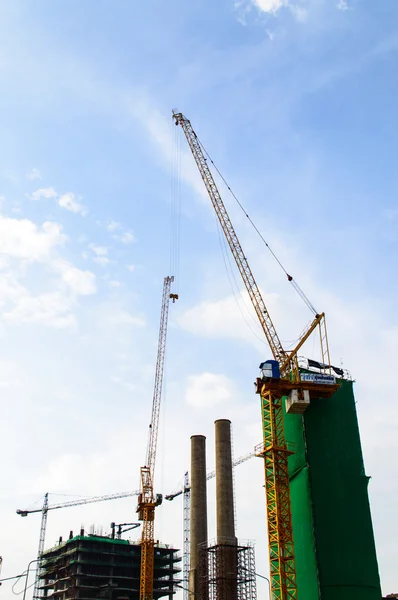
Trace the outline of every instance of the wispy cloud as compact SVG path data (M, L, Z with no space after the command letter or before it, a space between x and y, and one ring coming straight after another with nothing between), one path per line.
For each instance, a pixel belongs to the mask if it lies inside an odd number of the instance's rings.
M234 386L232 381L226 376L222 374L216 374L208 372L188 376L185 398L187 404L198 408L207 409L227 402L231 400L233 396Z
M346 11L349 10L349 6L348 5L347 0L339 0L338 4L336 6L338 10Z
M54 188L50 187L46 187L48 188L40 188L35 191L31 194L28 197L32 200L39 201L37 200L56 198L58 195Z
M27 219L0 217L0 254L4 257L0 267L2 272L1 301L3 312L3 321L11 324L26 323L39 323L58 328L64 328L75 324L74 310L78 297L91 295L96 292L95 275L89 271L83 271L61 256L60 251L68 240L60 224L48 221L39 226ZM43 278L47 275L46 285L41 287L47 291L38 292L27 285L26 278L32 265L42 270Z
M133 234L131 232L127 231L119 235L114 236L115 238L116 239L122 242L123 244L128 245L129 245L135 242L135 238Z
M31 170L26 173L25 177L29 180L40 180L42 179L40 171L36 168L32 168Z
M120 224L120 223L117 222L113 220L112 220L107 223L107 227L108 231L113 232L114 232L121 229L122 228Z
M74 213L80 214L84 216L88 213L87 208L76 199L76 195L72 192L68 192L60 196L58 200L58 203L60 207L65 209Z

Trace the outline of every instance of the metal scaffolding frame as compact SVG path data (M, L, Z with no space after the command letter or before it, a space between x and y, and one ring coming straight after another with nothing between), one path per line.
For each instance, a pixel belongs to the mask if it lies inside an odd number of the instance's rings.
M249 542L244 545L232 541L224 543L216 543L200 549L199 558L202 566L201 571L204 575L200 584L200 598L206 598L206 600L257 600L254 546Z

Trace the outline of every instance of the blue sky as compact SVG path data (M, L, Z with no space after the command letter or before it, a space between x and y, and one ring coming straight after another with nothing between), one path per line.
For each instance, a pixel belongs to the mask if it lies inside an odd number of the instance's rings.
M393 542L398 534L395 506L398 489L396 426L398 414L391 392L398 341L398 325L396 316L398 217L396 164L398 119L397 98L398 5L392 0L377 3L355 0L233 0L190 2L70 1L64 5L46 0L1 2L0 71L1 82L0 215L0 383L4 399L1 423L2 476L0 552L4 558L3 577L21 571L36 552L39 522L34 516L21 520L14 509L39 501L47 490L54 494L96 495L137 488L139 468L144 458L152 392L162 281L169 274L171 189L176 182L173 158L176 143L180 149L181 238L177 304L172 306L156 487L166 494L179 484L189 463L189 437L196 432L209 435L209 467L213 466L213 420L222 416L233 420L236 457L247 452L262 439L258 401L251 391L259 362L270 355L253 323L245 294L234 297L224 265L215 220L184 140L170 120L174 106L190 118L202 142L272 247L318 309L327 312L333 362L348 367L356 381L356 396L373 513L383 592L397 591ZM224 198L283 341L295 339L311 317L229 196ZM252 460L236 470L238 534L256 541L258 572L268 574L262 465ZM133 503L126 501L50 513L47 544L80 527L132 519ZM178 500L158 511L158 537L182 547L182 507ZM211 512L209 537L216 535Z

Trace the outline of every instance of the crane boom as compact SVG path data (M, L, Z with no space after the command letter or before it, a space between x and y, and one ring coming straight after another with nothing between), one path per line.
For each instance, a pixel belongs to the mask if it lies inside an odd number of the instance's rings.
M60 509L62 508L78 506L93 503L117 499L122 498L130 497L139 495L140 491L130 491L119 493L92 497L69 501L63 503L51 505L47 505L46 511ZM30 514L42 512L44 511L44 504L42 508L34 509L17 509L16 513L21 516L26 516Z
M173 117L176 125L181 125L207 191L236 263L252 302L262 328L274 357L278 362L283 363L287 356L284 350L260 291L226 209L202 149L201 145L189 120L180 113L173 111Z
M141 545L140 596L140 600L153 600L154 549L154 529L155 507L160 504L162 498L155 498L153 486L160 410L162 392L168 322L169 302L170 298L174 301L179 298L177 294L171 294L171 285L174 280L173 276L164 278L157 357L151 419L149 430L149 435L146 460L146 465L141 468L141 492L139 498L137 511L143 522Z

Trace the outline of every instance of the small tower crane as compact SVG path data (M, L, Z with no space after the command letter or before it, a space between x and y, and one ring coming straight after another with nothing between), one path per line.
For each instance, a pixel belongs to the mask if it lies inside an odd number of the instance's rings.
M139 515L139 519L143 521L141 547L140 596L140 600L153 600L154 554L154 530L155 508L162 503L162 495L158 494L155 496L153 487L155 467L158 430L165 358L169 304L170 298L174 303L178 295L171 292L171 285L174 280L174 276L169 276L164 279L157 358L155 376L151 421L149 427L149 434L145 466L140 468L141 482L141 492L138 499L137 511Z
M311 394L321 396L328 397L339 387L335 385L319 385L306 381L304 386L300 379L297 354L299 350L315 329L319 328L323 364L330 365L329 351L324 313L319 314L314 310L315 316L311 324L300 338L294 349L288 352L283 347L236 233L208 164L203 148L189 120L181 112L173 111L174 123L182 128L218 219L235 261L277 366L278 378L270 378L270 383L262 384L260 379L257 384L257 391L261 395L263 443L258 450L258 455L264 458L271 583L272 592L274 600L297 600L297 591L288 467L288 457L291 453L287 447L284 432L284 419L282 397L294 392L297 406L303 407ZM301 296L308 303L302 291L298 289ZM289 282L294 278L287 274Z

